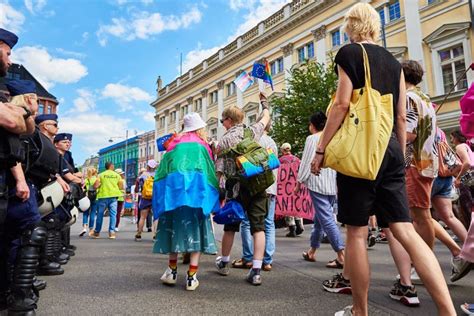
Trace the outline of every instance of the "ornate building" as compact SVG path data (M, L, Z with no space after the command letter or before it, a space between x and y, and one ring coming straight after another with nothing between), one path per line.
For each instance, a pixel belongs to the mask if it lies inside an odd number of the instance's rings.
M0 78L0 90L9 96L9 93L4 84L4 81L10 79L15 79L30 80L36 83L36 90L39 101L39 105L38 114L44 114L57 113L57 107L59 103L55 96L48 92L36 79L23 65L13 64L9 68L6 78Z
M150 104L155 108L156 128L156 136L159 137L170 132L180 130L183 116L190 111L199 112L208 124L208 132L213 138L222 135L223 129L219 120L224 108L233 104L243 108L246 114L246 124L256 120L258 108L258 88L256 83L242 94L232 82L243 70L250 72L254 61L265 58L270 62L275 89L273 93L267 88L270 97L285 92L285 81L291 76L290 69L297 66L307 59L312 59L327 64L342 45L348 44L348 39L341 28L344 15L356 1L328 0L294 0L257 25L175 80L163 87L161 78L158 77L156 99ZM466 0L374 0L369 2L379 13L382 21L383 31L379 43L385 46L398 60L411 59L419 61L424 67L426 71L421 87L437 103L441 102L454 83L456 79L473 61L473 35L470 2ZM472 70L454 89L454 93L448 98L439 114L438 121L441 128L448 129L459 128L459 100L473 80L474 76Z
M138 169L146 168L146 164L148 160L153 159L154 159L155 155L155 131L153 130L138 136L139 138L139 142L138 149L139 153L138 158Z

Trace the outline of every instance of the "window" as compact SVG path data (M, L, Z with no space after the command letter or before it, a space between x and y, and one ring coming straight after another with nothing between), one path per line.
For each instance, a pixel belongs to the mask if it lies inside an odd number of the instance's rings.
M43 103L39 103L38 106L38 113L43 114L44 112L44 105Z
M211 104L214 104L218 102L218 91L216 90L212 92L211 93Z
M314 43L312 42L308 44L307 43L306 49L307 47L307 53L308 59L313 58L314 58Z
M464 53L462 43L454 47L438 51L438 53L440 60L443 81L444 93L448 93L451 89L459 76L464 72L466 68L465 64ZM464 77L457 85L454 90L455 91L466 89L468 85L466 77Z
M217 139L217 128L213 128L210 130L211 138L216 139Z
M228 97L234 95L236 91L235 89L236 87L234 82L232 82L226 85L227 95Z
M344 32L343 35L343 39L344 43L348 43L349 42L349 38L347 34L347 33Z
M379 12L380 19L382 24L386 24L385 13L385 8L383 8L377 12Z
M143 148L141 148L140 151L140 157L143 157Z
M305 58L305 52L304 47L302 47L297 50L298 54L298 62L300 63L304 62Z
M249 115L248 118L248 124L249 126L256 122L257 117L256 114L251 114L253 115Z
M336 30L331 33L332 43L332 47L336 47L341 45L341 41L340 30Z
M174 111L170 113L170 122L174 123L176 120L176 111Z
M399 1L395 1L395 2L389 4L388 9L389 7L389 17L390 21L391 21L401 18L400 7Z
M202 112L202 99L200 98L194 101L194 111L197 112Z
M52 114L51 107L49 104L47 107L47 112L46 113Z
M271 75L274 75L284 71L283 62L283 58L278 58L278 59L270 63L271 73Z
M165 117L163 116L161 117L160 118L160 128L164 128L165 126Z

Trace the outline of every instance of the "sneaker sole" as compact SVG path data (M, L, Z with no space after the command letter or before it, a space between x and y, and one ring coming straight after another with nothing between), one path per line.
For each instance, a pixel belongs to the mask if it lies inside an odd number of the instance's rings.
M451 282L455 282L467 275L474 266L474 264L470 263L463 269L462 269L461 273L455 275L450 277Z
M186 290L188 291L192 291L197 290L195 289L199 286L199 282L197 281L194 286L187 286L186 284Z
M175 285L177 283L176 280L165 280L161 279L162 283L166 285Z
M418 297L411 297L401 296L390 294L389 295L390 297L395 300L399 301L405 305L415 307L420 305L420 302Z
M351 288L347 287L343 288L330 288L323 285L324 290L325 290L331 293L344 294L352 295L352 291Z

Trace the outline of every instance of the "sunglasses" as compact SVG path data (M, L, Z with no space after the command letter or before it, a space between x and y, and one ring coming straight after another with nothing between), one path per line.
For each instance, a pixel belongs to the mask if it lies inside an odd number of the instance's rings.
M223 119L220 119L220 123L223 124L224 122L225 121L229 118L227 117Z
M58 124L56 123L48 123L44 125L51 125L57 128L58 126Z

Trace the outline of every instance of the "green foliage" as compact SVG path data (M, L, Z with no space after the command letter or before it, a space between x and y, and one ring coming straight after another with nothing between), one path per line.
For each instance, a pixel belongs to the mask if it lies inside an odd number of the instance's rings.
M288 141L292 146L292 153L300 156L304 148L305 139L309 134L308 127L310 115L319 110L325 112L328 105L331 99L331 95L335 92L337 85L337 76L334 71L332 63L327 67L314 61L308 61L298 67L294 67L291 71L292 76L287 82L287 91L283 97L275 97L271 102L274 113L279 113L279 118L274 122L273 127L272 136L279 145Z

